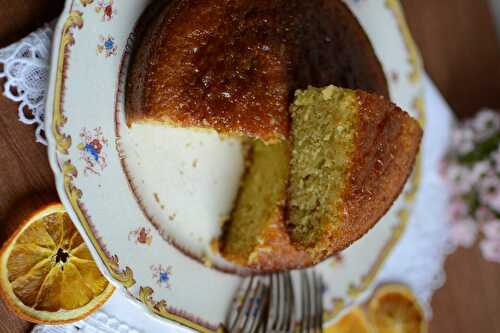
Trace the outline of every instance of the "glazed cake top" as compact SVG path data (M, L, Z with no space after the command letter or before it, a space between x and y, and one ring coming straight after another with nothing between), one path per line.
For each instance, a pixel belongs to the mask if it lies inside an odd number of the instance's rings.
M133 58L127 93L127 123L155 121L182 127L212 128L224 135L244 135L270 142L288 137L289 127L288 107L296 89L333 84L344 87L361 89L387 96L388 92L383 71L362 28L346 6L339 0L175 0L168 3L147 29Z

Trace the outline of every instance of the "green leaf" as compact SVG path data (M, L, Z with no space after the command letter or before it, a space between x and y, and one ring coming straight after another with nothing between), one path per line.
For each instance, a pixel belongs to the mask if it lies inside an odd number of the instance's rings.
M471 165L475 163L486 159L495 151L496 151L500 143L500 131L498 133L476 145L475 149L469 153L458 157L459 162L467 165Z

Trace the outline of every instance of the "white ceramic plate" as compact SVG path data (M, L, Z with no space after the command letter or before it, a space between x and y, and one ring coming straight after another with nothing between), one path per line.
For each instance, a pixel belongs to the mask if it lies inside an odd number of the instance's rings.
M206 133L144 125L128 128L123 125L123 87L134 25L151 0L68 0L55 32L51 77L47 105L47 121L50 160L55 176L60 197L91 250L102 272L145 310L166 319L169 323L205 332L214 332L221 328L241 278L224 270L233 270L232 266L219 258L211 251L211 242L220 232L219 223L230 211L243 167L240 143L234 140L222 140L214 133ZM326 284L324 289L325 321L329 326L339 313L366 297L380 268L405 229L419 184L419 165L404 192L384 218L363 238L341 254L318 265ZM388 79L392 100L419 119L424 117L421 80L421 62L407 28L397 0L345 0L366 30L382 63Z

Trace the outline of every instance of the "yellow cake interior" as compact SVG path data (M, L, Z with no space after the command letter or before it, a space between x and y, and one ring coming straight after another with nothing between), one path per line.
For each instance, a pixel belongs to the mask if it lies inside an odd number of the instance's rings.
M293 148L291 156L291 165L288 212L288 224L290 228L292 241L306 247L313 246L321 239L325 225L333 225L339 221L343 212L342 203L342 195L345 189L347 175L354 147L358 107L355 91L343 89L332 86L324 88L310 88L304 91L297 91L295 101L291 107Z
M264 230L269 222L279 217L283 213L286 197L289 168L289 146L287 142L266 145L260 140L252 141L248 159L249 165L242 182L241 188L233 210L230 223L225 234L223 254L229 259L246 265L251 254L255 249Z

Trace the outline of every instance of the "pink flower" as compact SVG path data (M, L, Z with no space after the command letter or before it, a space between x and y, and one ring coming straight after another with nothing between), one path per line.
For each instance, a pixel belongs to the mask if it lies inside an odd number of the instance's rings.
M493 169L489 160L484 160L486 161L482 161L475 163L472 169L471 174L471 181L472 179L474 184L479 181L483 178L490 174Z
M479 190L481 203L488 205L491 208L497 211L500 211L500 180L496 177L487 177L481 181Z
M500 242L500 220L495 220L484 224L481 229L486 238L491 240L495 240L499 242Z
M474 131L469 128L457 128L453 130L452 138L452 142L455 149L461 154L466 154L474 149Z
M492 161L495 163L496 169L495 171L498 173L500 173L500 146L491 156Z
M465 219L457 222L451 225L450 239L452 243L458 246L467 247L471 247L475 242L478 230L476 223L471 219Z
M484 222L488 221L493 220L495 219L495 215L489 208L485 206L482 206L478 208L475 213L475 217L478 222Z
M472 126L473 126L476 136L479 140L483 140L488 138L496 133L500 128L500 115L496 112L492 110L485 109L478 114L473 120Z
M442 179L446 179L448 175L448 169L449 165L448 161L444 160L440 161L440 162L438 170L439 174L442 178Z
M464 167L457 164L450 164L448 168L447 175L447 182L453 194L459 194L457 195L468 193L472 188L474 181L471 173L469 169Z
M480 242L480 248L483 256L486 260L495 262L500 263L500 241L498 240L490 239L486 239Z
M467 216L469 212L469 208L467 204L459 198L455 197L456 198L452 199L449 205L448 210L449 217L451 222L455 222L458 220L462 219Z

